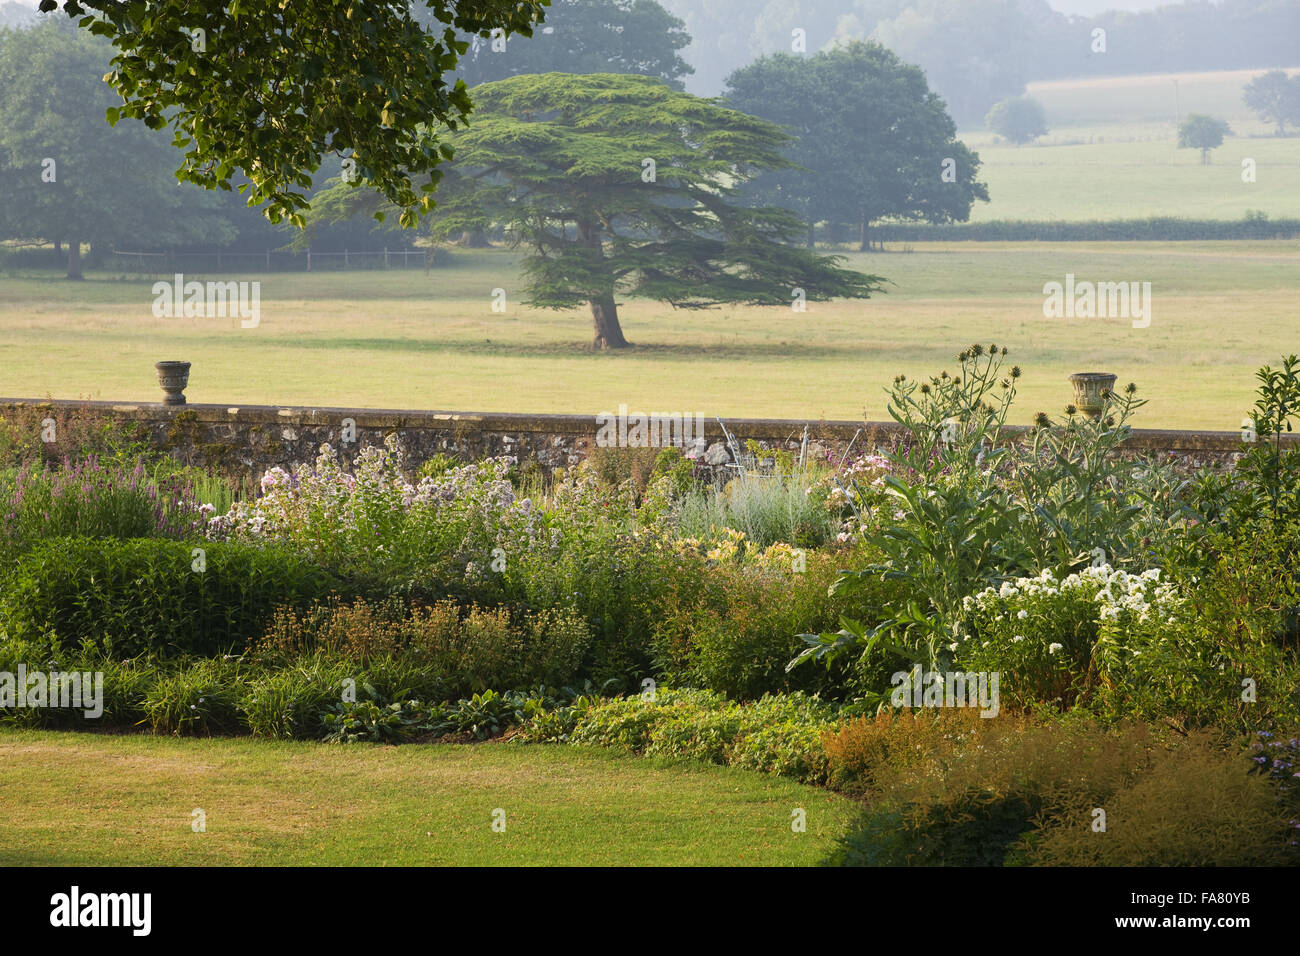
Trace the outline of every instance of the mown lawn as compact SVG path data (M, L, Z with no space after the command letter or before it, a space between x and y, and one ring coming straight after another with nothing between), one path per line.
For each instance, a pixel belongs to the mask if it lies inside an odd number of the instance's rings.
M856 804L841 796L769 776L718 767L633 757L593 748L512 744L376 746L6 730L0 733L0 865L814 865L850 823ZM792 810L806 811L806 833L792 832ZM192 832L193 810L206 813L206 832ZM505 810L505 832L493 832L493 811Z
M451 265L439 269L248 275L262 281L261 325L242 330L237 319L154 318L150 281L97 274L78 284L47 274L0 275L0 396L158 401L153 361L178 358L193 362L188 395L191 402L596 414L625 403L633 410L694 412L712 416L888 420L883 388L900 372L916 377L955 367L954 353L972 341L1005 343L1024 372L1012 420L1027 424L1039 410L1057 414L1070 399L1069 373L1105 369L1139 385L1151 404L1140 412L1134 426L1235 430L1253 401L1256 368L1298 348L1300 323L1295 307L1300 245L1293 242L1190 243L937 243L848 256L848 265L889 278L888 293L866 301L809 303L806 314L779 306L687 311L644 300L628 300L619 311L634 348L618 354L592 353L590 313L542 311L523 306L517 258L504 250L455 253ZM1042 286L1071 272L1081 281L1151 281L1153 304L1150 326L1134 329L1129 319L1044 318ZM506 313L491 312L491 289L507 290Z

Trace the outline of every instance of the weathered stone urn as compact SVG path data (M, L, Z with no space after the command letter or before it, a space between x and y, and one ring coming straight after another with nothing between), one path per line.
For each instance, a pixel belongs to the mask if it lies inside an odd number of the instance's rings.
M1113 389L1117 378L1115 374L1100 372L1085 372L1069 375L1074 391L1074 404L1083 413L1095 418L1100 415L1107 396Z
M187 403L183 391L187 387L191 363L183 361L158 361L155 365L160 386L165 394L163 405L183 405Z

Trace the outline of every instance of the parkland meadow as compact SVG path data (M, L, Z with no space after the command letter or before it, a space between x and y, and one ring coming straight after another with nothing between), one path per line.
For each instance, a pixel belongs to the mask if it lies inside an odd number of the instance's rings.
M1254 369L1294 347L1300 328L1293 287L1300 272L1300 246L1291 241L1153 243L924 243L890 246L885 252L845 253L848 266L889 278L888 293L866 301L810 303L802 314L785 307L730 307L690 312L636 299L619 306L632 350L592 353L590 313L541 311L520 304L522 284L514 254L502 249L451 252L449 264L428 270L206 275L189 271L185 277L260 280L262 314L257 328L243 329L238 319L154 318L152 277L90 272L82 283L30 269L0 273L0 390L4 396L157 401L153 362L179 358L194 363L187 395L195 403L322 405L591 414L619 405L736 417L886 420L884 388L897 374L920 375L950 362L953 341L1010 342L1024 373L1011 420L1025 423L1040 409L1055 414L1070 398L1069 373L1104 369L1136 383L1149 401L1136 426L1234 430L1250 405ZM1151 282L1151 325L1136 329L1128 318L1045 319L1043 286L1071 274L1079 281ZM505 312L492 312L492 289L506 289Z
M1238 220L1251 211L1261 211L1275 219L1300 216L1300 136L1275 137L1273 126L1260 119L1242 101L1242 88L1264 70L1240 70L1070 79L1029 83L1026 92L1044 106L1050 131L1032 143L1014 147L984 129L962 130L961 139L981 156L981 177L989 186L991 202L974 204L970 221L1025 220L1035 221L1135 219L1151 216ZM1208 114L1229 122L1232 132L1212 154L1211 166L1201 166L1199 150L1177 148L1177 120L1193 113ZM1255 182L1242 182L1242 162L1254 159Z

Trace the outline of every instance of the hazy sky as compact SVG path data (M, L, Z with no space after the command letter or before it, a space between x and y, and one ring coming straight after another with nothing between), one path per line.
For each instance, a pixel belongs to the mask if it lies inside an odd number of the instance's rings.
M1120 10L1135 12L1167 5L1175 5L1182 0L1048 0L1048 4L1055 10L1065 14L1090 15L1109 10Z

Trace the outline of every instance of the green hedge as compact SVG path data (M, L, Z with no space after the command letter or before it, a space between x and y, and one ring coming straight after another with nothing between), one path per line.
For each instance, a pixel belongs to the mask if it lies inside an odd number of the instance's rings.
M870 237L875 242L967 241L1179 241L1289 239L1300 237L1300 220L1290 219L1270 220L1260 214L1239 220L1197 220L1172 217L1150 217L1142 219L1099 221L1032 221L1000 220L978 223L930 224L881 224L872 227Z
M0 604L0 625L14 638L34 640L51 633L68 647L88 642L120 659L144 653L213 655L241 650L258 637L278 605L302 605L326 595L336 584L331 575L284 548L228 542L189 543L157 539L114 540L58 537L44 542L14 562L6 577ZM197 570L196 548L203 548L203 570Z

